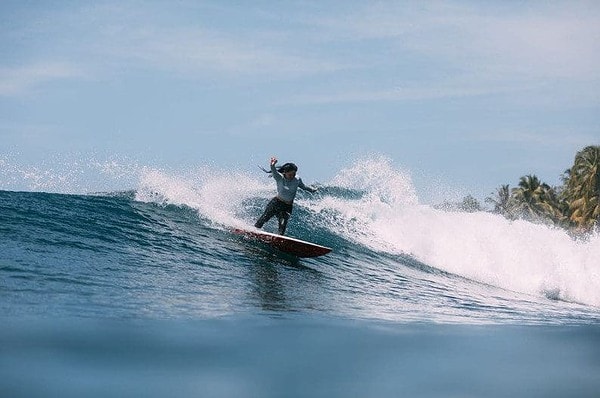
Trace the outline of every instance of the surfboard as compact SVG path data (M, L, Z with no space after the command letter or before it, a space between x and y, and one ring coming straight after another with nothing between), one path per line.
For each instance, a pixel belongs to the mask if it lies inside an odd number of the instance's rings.
M332 249L327 247L298 239L258 230L247 230L235 228L232 232L245 238L265 243L281 251L300 257L316 257L324 255L332 251Z

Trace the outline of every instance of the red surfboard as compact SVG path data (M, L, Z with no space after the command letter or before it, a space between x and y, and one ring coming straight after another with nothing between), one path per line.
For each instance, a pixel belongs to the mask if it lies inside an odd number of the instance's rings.
M276 248L281 251L300 257L316 257L324 255L332 251L332 249L327 247L297 239L267 232L256 230L251 231L235 228L232 232L249 239L262 242Z

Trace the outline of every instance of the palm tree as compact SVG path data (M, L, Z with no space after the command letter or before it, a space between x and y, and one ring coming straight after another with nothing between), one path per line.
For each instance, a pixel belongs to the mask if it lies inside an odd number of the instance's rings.
M492 194L495 196L487 197L484 201L493 205L494 207L493 211L494 213L503 215L509 218L511 217L509 205L510 197L510 192L509 185L507 184L498 188L495 193Z
M528 175L520 178L518 187L512 189L509 205L510 212L516 215L535 221L544 221L549 219L553 222L559 222L562 218L559 203L554 190L546 184L541 182L537 176L533 175Z
M566 187L563 193L565 199L569 205L570 219L577 227L583 230L590 230L597 224L600 219L600 146L588 146L576 154L573 167L565 172Z

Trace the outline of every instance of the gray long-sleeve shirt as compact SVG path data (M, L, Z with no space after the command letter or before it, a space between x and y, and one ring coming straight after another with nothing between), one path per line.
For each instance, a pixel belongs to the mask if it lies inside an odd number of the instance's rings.
M282 174L278 172L274 164L271 167L271 171L274 178L277 184L277 197L281 200L288 203L292 203L295 197L298 188L311 192L315 192L317 190L307 186L303 183L301 178L296 178L295 176L292 180L287 180Z

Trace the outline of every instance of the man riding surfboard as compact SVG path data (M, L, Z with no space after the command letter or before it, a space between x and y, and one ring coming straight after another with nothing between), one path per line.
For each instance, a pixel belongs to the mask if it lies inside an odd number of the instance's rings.
M277 215L278 221L278 231L280 235L284 235L288 221L293 209L293 203L298 188L314 193L318 189L307 186L303 183L301 178L296 178L297 166L293 163L286 163L278 168L274 167L277 162L276 157L272 157L270 161L270 171L266 172L271 173L277 184L277 195L267 205L264 212L255 224L255 228L260 228L275 215Z

